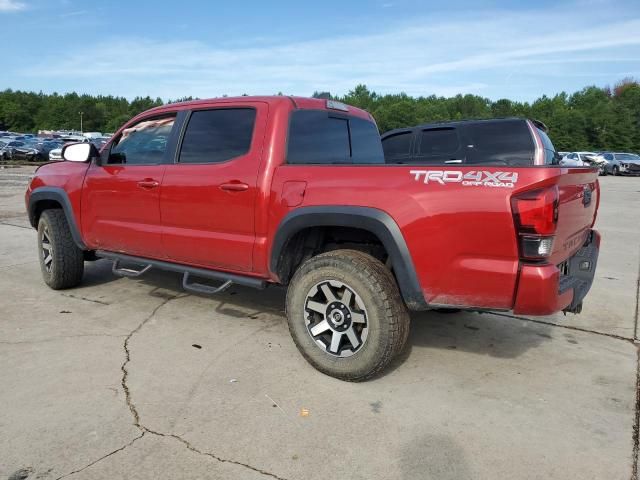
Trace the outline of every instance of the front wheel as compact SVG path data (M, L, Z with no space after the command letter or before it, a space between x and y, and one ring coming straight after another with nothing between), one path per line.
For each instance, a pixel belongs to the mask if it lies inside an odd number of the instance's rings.
M619 176L620 174L618 166L613 166L612 171L613 175L615 176Z
M44 210L40 217L38 225L38 247L40 264L43 277L46 284L54 290L70 288L78 285L82 279L84 268L84 260L83 251L77 247L74 241L64 212L59 209Z
M287 318L290 332L297 347L302 354L316 369L330 376L349 381L362 381L380 372L405 345L409 330L409 315L392 274L381 262L363 252L352 250L335 250L311 258L297 270L290 283L287 294Z

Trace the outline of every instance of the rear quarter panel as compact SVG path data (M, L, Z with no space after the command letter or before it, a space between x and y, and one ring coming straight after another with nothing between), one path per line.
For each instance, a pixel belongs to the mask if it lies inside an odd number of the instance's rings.
M566 169L526 167L517 168L475 167L426 167L401 165L335 166L283 165L276 168L272 184L268 240L273 238L280 220L291 210L281 198L283 183L293 181L306 181L307 185L301 206L340 205L373 207L388 213L397 223L407 243L425 299L429 304L501 309L510 309L513 304L519 264L518 247L510 203L511 195L517 192L556 183ZM465 185L461 182L424 181L426 176L414 174L416 170L465 173L481 171L517 173L517 181L510 186Z

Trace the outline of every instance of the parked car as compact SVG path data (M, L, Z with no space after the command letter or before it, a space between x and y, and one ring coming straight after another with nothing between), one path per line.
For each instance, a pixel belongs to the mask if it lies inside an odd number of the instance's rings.
M44 160L46 157L43 156L40 150L33 145L29 143L24 143L23 145L14 149L12 153L12 160L35 161Z
M51 150L50 151L48 157L50 161L58 161L62 160L62 147L58 147Z
M504 119L469 120L425 124L412 127L396 129L384 133L381 137L386 163L396 164L451 165L506 165L510 166L547 165L558 164L560 159L546 133L546 127L540 122L519 118L506 118Z
M0 147L0 159L5 160L9 160L13 158L14 151L18 148L24 146L24 142L22 141L13 140L7 141L3 140L3 144ZM4 137L7 138L9 137Z
M49 157L49 153L51 150L62 146L62 142L56 141L46 141L40 138L34 138L24 141L24 145L23 145L13 150L13 160L38 161L46 161Z
M599 155L594 152L571 152L566 155L564 155L560 161L560 165L567 167L589 167L594 165L594 159Z
M91 137L89 141L94 145L95 145L98 150L101 150L104 146L109 141L110 137L106 137L100 136L102 137Z
M640 175L640 156L636 154L630 153L605 152L601 155L606 161L605 170L605 174L620 175Z
M235 284L263 288L270 284L288 285L286 308L289 330L301 354L318 370L344 380L365 380L380 371L403 349L409 330L409 310L456 309L512 311L524 315L545 315L560 311L578 313L594 278L601 236L593 229L600 193L596 170L583 168L567 169L552 165L556 153L541 124L529 121L472 130L475 143L458 148L452 138L439 138L447 153L432 148L415 150L425 158L407 164L386 164L378 131L370 113L330 100L276 96L226 98L185 102L154 108L128 121L100 153L92 144L73 143L62 148L64 160L39 167L24 196L31 225L37 229L38 255L44 282L54 289L71 288L81 283L85 259L110 258L115 274L138 277L152 267L181 273L185 290L213 295ZM217 287L197 279L222 282ZM531 148L520 133L535 141Z
M87 138L92 139L101 137L104 135L100 132L84 132L82 135Z

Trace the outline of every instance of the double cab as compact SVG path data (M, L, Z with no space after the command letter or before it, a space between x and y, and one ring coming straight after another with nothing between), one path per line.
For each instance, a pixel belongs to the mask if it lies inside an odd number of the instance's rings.
M184 289L206 294L220 292L232 284L261 288L277 283L287 286L286 310L290 333L303 356L321 372L346 380L365 380L380 371L403 349L409 332L409 310L460 309L545 315L560 311L578 312L593 280L601 236L593 228L599 201L597 169L565 168L546 160L556 155L542 123L518 119L519 136L531 143L531 161L490 154L488 140L479 133L473 143L459 143L451 156L419 155L436 147L417 143L438 139L453 142L449 125L423 135L422 129L411 129L410 162L386 157L374 119L368 112L331 100L275 96L210 99L171 104L149 110L128 121L99 152L90 142L65 145L61 161L40 166L26 191L26 205L31 225L38 231L38 253L44 281L53 289L71 288L81 283L85 262L99 258L113 260L113 272L125 276L139 276L152 267L182 273ZM467 139L461 126L457 142Z

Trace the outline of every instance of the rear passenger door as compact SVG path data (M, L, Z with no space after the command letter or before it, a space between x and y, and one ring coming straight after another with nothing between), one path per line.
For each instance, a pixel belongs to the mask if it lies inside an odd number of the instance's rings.
M262 155L263 140L268 113L268 105L261 102L243 102L227 106L222 104L189 112L173 163L167 166L162 185L160 203L163 230L162 243L165 256L176 262L235 271L250 271L252 267L252 252L255 239L254 218L254 209L257 192L257 177Z

